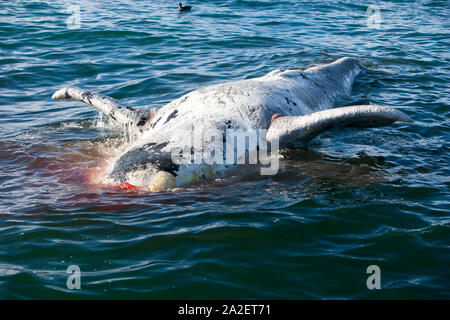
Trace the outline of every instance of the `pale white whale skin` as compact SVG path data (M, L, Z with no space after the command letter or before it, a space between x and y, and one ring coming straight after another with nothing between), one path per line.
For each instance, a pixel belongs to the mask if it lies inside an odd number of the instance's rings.
M192 144L189 132L215 131L224 136L227 129L268 129L267 140L279 138L281 147L293 148L302 145L329 128L336 126L376 127L389 124L395 121L412 122L411 118L400 111L387 106L354 106L332 109L337 97L350 95L355 77L365 69L357 59L345 57L332 63L303 70L275 70L261 77L204 87L191 92L173 101L157 110L153 109L147 112L134 110L110 98L75 88L62 88L53 95L53 99L70 99L83 101L112 116L119 122L133 125L139 128L140 136L129 149L118 159L115 167L109 175L111 181L118 183L126 182L143 186L149 185L159 170L167 171L176 176L176 186L186 185L199 179L217 176L225 173L230 167L225 165L187 164L174 165L166 161L174 149L181 149ZM150 158L154 155L158 159L147 165L139 159L143 153L145 159ZM205 144L200 147L206 151L210 146ZM153 184L151 189L159 189ZM272 117L280 114L283 117Z

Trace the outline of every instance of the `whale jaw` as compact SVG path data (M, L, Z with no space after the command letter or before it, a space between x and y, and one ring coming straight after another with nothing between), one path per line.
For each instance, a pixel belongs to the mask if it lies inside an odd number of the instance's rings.
M148 187L149 190L154 192L157 191L163 191L175 188L176 186L176 179L174 175L166 171L158 171L153 177Z
M134 185L150 189L154 191L172 188L175 186L175 178L180 166L173 162L170 153L163 150L167 143L156 143L152 142L132 148L124 153L116 160L113 168L109 173L107 178L108 182L115 184L130 183Z

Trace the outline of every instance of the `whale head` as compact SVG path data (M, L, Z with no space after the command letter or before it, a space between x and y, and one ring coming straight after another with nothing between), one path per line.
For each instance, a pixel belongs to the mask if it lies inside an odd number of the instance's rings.
M176 187L176 176L180 166L173 162L169 153L162 151L167 143L149 143L135 147L121 155L117 160L107 178L111 183L118 184L128 183L133 185L145 187L151 191L157 191L170 189Z

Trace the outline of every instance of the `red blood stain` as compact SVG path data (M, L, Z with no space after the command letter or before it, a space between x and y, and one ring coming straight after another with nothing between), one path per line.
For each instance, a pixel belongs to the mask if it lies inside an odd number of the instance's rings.
M136 191L140 189L138 186L135 186L129 183L124 183L117 185L114 187L124 190L129 190Z

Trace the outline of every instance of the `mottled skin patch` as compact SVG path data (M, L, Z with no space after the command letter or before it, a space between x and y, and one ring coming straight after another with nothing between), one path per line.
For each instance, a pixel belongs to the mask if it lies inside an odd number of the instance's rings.
M172 119L173 119L177 116L178 110L174 110L173 112L169 114L164 123L166 123Z
M139 127L140 127L145 125L148 120L148 118L146 117L141 117L141 118L137 124L135 125Z
M161 117L158 117L158 119L155 119L157 120L153 122L150 126L152 128L154 128L161 119Z

